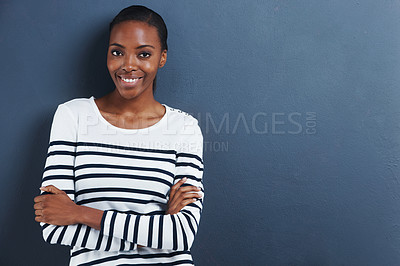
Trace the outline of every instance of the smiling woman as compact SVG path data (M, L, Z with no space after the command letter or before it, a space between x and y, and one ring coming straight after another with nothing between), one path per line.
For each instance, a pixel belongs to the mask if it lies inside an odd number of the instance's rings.
M49 148L42 180L42 195L35 197L35 220L41 224L44 240L50 243L71 246L70 265L89 265L156 264L193 265L190 249L198 229L204 194L202 179L203 169L203 138L197 120L181 110L160 103L154 99L155 82L158 69L165 65L167 56L167 30L163 20L157 13L143 6L131 6L121 11L110 24L110 35L107 59L107 66L116 88L102 98L77 98L59 105L54 116L50 135Z

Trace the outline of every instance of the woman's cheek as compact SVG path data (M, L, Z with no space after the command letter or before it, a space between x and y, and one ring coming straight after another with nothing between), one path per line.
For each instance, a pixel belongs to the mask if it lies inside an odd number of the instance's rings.
M118 69L118 68L120 64L120 60L119 60L114 57L110 55L107 58L107 66L110 71L114 71L114 70Z

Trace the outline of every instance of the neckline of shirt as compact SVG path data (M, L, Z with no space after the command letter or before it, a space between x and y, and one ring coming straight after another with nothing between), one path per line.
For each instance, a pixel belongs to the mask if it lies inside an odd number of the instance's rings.
M102 122L106 124L108 127L121 131L127 132L131 132L148 131L148 130L156 128L165 121L170 110L168 109L170 109L166 104L162 104L165 108L165 112L163 116L159 121L152 125L148 127L136 129L121 128L116 126L112 124L104 118L94 100L97 99L93 96L92 95L89 99L92 106L96 114Z

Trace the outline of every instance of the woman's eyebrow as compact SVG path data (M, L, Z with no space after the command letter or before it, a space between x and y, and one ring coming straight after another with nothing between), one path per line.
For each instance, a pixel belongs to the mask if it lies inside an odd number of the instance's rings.
M154 49L155 49L155 47L151 45L141 45L135 48L138 49L142 49L140 48L150 47Z
M155 49L155 47L151 45L141 45L135 48L138 49L142 49L140 48L150 47L154 49ZM117 46L122 48L126 48L124 46L118 43L113 43L108 46Z
M126 48L122 45L117 43L113 43L108 46L117 46L122 48Z

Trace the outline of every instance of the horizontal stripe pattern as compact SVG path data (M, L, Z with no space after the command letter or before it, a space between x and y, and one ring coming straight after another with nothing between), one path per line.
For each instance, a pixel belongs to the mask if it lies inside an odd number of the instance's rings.
M132 252L130 253L99 252L95 255L89 250L71 252L73 255L71 259L71 265L89 266L90 265L194 265L191 255L189 251L174 251L162 250L158 253L150 252L144 249L141 253ZM85 256L93 258L89 261L84 263L80 263L80 256Z
M74 181L75 177L74 170L75 157L69 155L75 153L75 149L77 145L74 145L73 142L63 141L54 141L49 143L48 154L43 173L42 186L53 185L66 192L71 199L71 200L75 200L75 188ZM84 225L57 226L41 223L42 227L43 237L45 241L51 244L59 244L87 248L92 250L97 249L105 249L107 246L102 243L109 243L109 250L119 250L121 245L121 240L119 239L107 236L100 236L99 231ZM129 247L131 242L124 241L124 244ZM96 246L98 242L100 245Z
M153 248L161 249L180 250L178 251L189 250L194 240L198 228L201 212L203 207L202 200L199 200L186 206L179 213L172 215L165 215L161 217L157 215L153 216L147 216L143 217L139 215L135 215L111 211L104 212L102 228L105 228L105 231L111 231L110 227L114 227L112 234L127 241L135 242L137 244ZM199 187L204 191L202 180L203 164L201 160L195 156L190 156L186 153L182 156L176 156L176 177L174 184L184 177L189 177L184 185L191 185ZM138 228L147 233L142 235L128 234L127 228ZM116 222L112 219L115 215L119 217L120 225L112 226ZM140 217L145 219L136 219ZM154 238L158 241L153 241Z
M164 215L169 197L170 187L184 177L188 178L183 186L194 185L204 190L202 180L203 170L202 152L183 152L178 149L167 149L143 148L130 144L124 146L122 139L129 140L127 136L116 135L113 139L118 141L118 145L110 143L107 135L79 135L79 119L66 104L60 104L54 115L46 161L42 179L42 186L53 185L66 192L69 197L78 204L104 210L100 231L82 224L59 226L41 223L44 240L52 244L71 245L71 265L130 265L134 264L157 265L165 264L172 265L193 265L190 250L198 229L203 203L202 199L186 206L179 213L172 215ZM155 142L160 140L175 141L184 139L189 142L195 141L202 147L202 136L197 125L196 129L200 134L191 138L185 137L180 139L163 134L162 129L146 138L149 142ZM176 117L176 125L181 125L182 114ZM169 147L186 146L181 143L170 143ZM137 245L145 246L138 250ZM100 132L100 129L88 132ZM88 104L83 99L82 104Z

